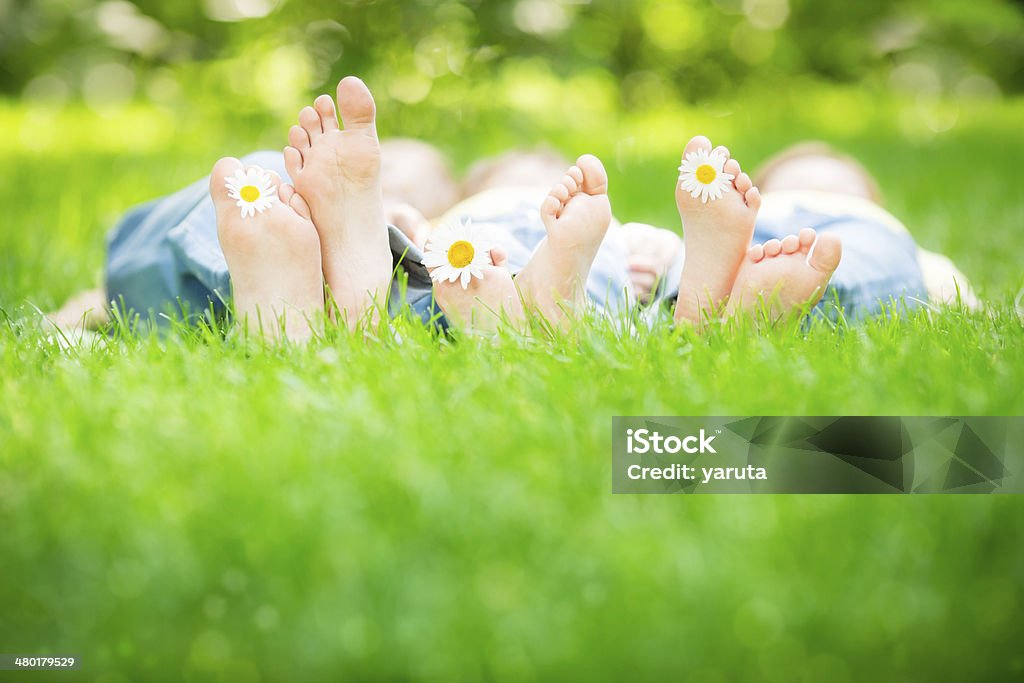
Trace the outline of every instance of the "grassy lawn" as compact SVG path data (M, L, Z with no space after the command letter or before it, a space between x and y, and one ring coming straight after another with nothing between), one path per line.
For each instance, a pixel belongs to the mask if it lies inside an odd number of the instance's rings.
M731 329L703 338L661 327L629 337L605 325L544 342L509 339L439 343L420 329L403 329L401 339L372 344L345 337L303 348L246 347L182 336L119 339L92 349L61 351L33 314L98 281L106 229L130 205L170 192L205 174L217 156L280 145L287 123L137 108L102 117L74 108L59 112L0 102L0 203L0 644L5 652L77 652L86 666L53 680L119 681L547 678L826 681L1008 680L1024 676L1019 640L1024 593L1024 501L1011 497L674 497L610 496L610 417L623 414L1019 414L1024 412L1024 327L1020 316L1024 211L1015 168L1024 155L1023 102L918 104L869 98L852 90L821 90L805 96L756 92L716 108L675 107L582 120L568 133L553 127L565 112L486 110L462 129L406 109L383 121L383 133L422 135L439 141L460 163L527 140L606 159L618 218L676 226L671 193L680 147L694 132L707 132L751 168L781 146L808 136L826 139L861 157L877 174L889 205L925 246L953 257L988 303L982 311L934 310L837 330L819 324L808 332Z

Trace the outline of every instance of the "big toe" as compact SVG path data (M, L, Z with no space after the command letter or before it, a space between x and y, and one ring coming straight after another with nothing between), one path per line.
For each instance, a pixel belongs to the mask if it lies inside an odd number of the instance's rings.
M608 178L607 173L601 161L595 155L585 154L578 158L576 165L581 171L583 175L582 189L586 194L593 195L607 194L608 185Z
M837 235L830 233L820 234L808 258L809 264L818 271L830 274L838 267L842 254L841 240Z
M345 128L373 128L375 119L375 103L371 93L363 81L356 76L348 76L341 80L337 88L337 96L338 108Z
M702 149L709 152L712 148L712 142L705 136L699 135L692 138L687 144L684 150L684 154L690 154Z
M226 157L220 159L215 163L211 172L210 181L210 192L211 196L218 208L227 205L231 205L232 201L228 195L227 179L233 176L239 171L243 169L243 164L239 159L232 157Z

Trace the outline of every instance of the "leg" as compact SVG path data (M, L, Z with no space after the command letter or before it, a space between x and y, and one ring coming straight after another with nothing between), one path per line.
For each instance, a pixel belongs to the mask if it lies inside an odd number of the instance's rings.
M298 126L293 126L289 134L289 146L284 150L286 167L298 193L307 198L313 222L319 235L323 273L340 316L350 328L355 328L366 314L377 320L380 307L385 307L392 273L392 258L383 210L380 170L381 165L380 146L376 133L374 100L363 82L356 77L346 77L337 86L337 100L344 129L339 129L335 104L327 94L317 98L313 106L300 111Z
M585 284L594 260L611 222L611 209L607 194L607 175L601 162L593 155L583 155L554 188L540 206L540 212L547 234L516 279L526 305L549 321L557 322L565 320L565 306L577 311L585 301Z
M764 310L771 322L802 314L821 299L828 281L840 263L842 248L839 236L827 233L819 235L813 229L805 228L797 235L790 235L781 240L773 239L749 249L742 263L726 309L728 316L741 311L752 313Z
M720 161L726 159L720 169L709 171L710 179L698 172L696 177L717 183L719 173L725 182L722 197L709 201L699 188L692 188L681 179L676 185L676 202L684 227L685 260L680 280L675 316L676 321L686 320L699 325L703 318L716 313L730 293L753 234L755 220L760 204L760 194L734 159L729 159L728 150L721 146L712 151L710 142L705 136L692 138L685 148L685 159L691 161L709 152Z
M306 202L291 186L282 184L276 173L268 172L279 198L262 211L245 217L229 193L225 182L244 167L238 159L226 158L215 163L210 181L210 193L216 209L218 236L229 269L236 316L249 332L265 334L272 338L306 339L312 335L312 326L323 313L323 290L320 266L320 242Z

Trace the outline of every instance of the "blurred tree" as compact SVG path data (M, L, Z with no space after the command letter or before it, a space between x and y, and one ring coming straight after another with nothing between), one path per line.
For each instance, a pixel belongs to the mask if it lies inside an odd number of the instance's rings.
M881 75L895 87L963 95L988 95L1020 91L1024 82L1024 15L1019 4L1003 0L880 0L828 3L812 0L592 0L471 0L376 2L353 0L61 0L0 0L0 93L56 97L133 97L153 74L188 81L189 67L288 48L291 62L303 61L305 78L314 86L344 72L387 73L393 97L412 102L427 95L436 79L493 77L511 60L541 60L554 75L564 77L585 70L601 69L616 81L625 100L680 96L697 100L754 80L774 80L804 75L845 83Z

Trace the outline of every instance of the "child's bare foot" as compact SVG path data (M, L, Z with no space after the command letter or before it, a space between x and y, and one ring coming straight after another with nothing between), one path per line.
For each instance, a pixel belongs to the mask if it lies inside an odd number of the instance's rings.
M827 284L840 262L842 250L840 238L830 232L818 236L813 229L805 228L797 235L790 235L781 240L774 239L750 248L742 264L726 309L730 316L738 310L754 312L764 309L772 322L800 312L806 307L812 306L820 300Z
M60 309L46 316L48 320L63 331L79 330L88 331L93 331L108 323L110 318L108 309L109 303L106 299L105 290L97 288L79 292L65 302Z
M375 103L362 80L351 76L343 79L337 87L337 98L344 130L339 129L335 105L327 94L315 99L314 107L305 107L299 114L299 125L289 129L289 146L284 151L286 167L299 193L307 199L320 240L323 273L340 314L350 327L355 327L369 309L375 313L385 305L392 272L392 259L383 211L380 176L380 147L375 126Z
M434 298L451 325L456 328L476 332L491 333L506 323L517 329L522 329L525 318L521 298L509 270L505 266L508 256L495 246L490 252L491 265L483 266L483 278L472 278L467 288L463 288L459 281L453 282L442 280L434 284Z
M680 180L676 185L676 202L684 227L685 258L675 313L675 320L688 320L699 325L703 316L714 313L730 293L753 234L755 220L761 201L759 192L734 158L730 160L727 148L719 147L712 151L711 143L706 137L698 136L691 139L684 151L684 157L702 151L721 154L726 160L722 171L733 176L721 198L703 202L701 196L693 197Z
M607 193L607 174L599 159L591 155L583 155L552 190L539 209L547 233L529 262L515 279L527 305L532 307L547 320L556 322L564 319L564 305L576 310L585 302L585 284L595 257L610 224L611 209Z
M297 341L311 336L311 326L323 313L323 283L320 268L320 242L306 203L290 185L281 184L279 176L271 171L266 172L277 191L277 199L264 210L244 218L234 198L229 197L226 180L244 167L237 158L223 158L214 165L209 188L217 211L218 237L225 256L231 278L235 313L250 332L263 333L276 339L282 335Z

